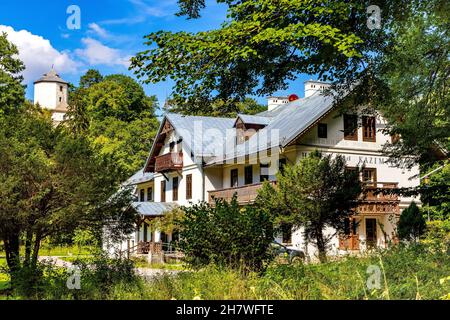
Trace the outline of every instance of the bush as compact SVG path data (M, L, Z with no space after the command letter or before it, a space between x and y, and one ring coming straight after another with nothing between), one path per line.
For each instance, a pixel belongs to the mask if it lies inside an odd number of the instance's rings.
M80 289L69 289L67 285L69 277L73 274L73 270L69 272L65 268L56 266L52 263L48 261L39 262L36 268L23 268L14 275L13 292L13 296L28 299L73 299L77 300L104 299L110 299L116 296L118 288L133 288L134 293L138 290L142 280L134 273L134 265L131 260L121 259L114 259L108 258L105 253L100 253L94 258L90 259L76 260L73 265L79 267L80 281Z
M427 222L427 231L423 240L421 242L428 245L432 248L439 251L446 252L450 255L450 219L446 220L439 220L431 221Z
M401 240L412 241L417 241L424 233L426 228L426 224L424 219L420 210L413 201L408 208L404 209L400 217L398 225L398 235Z
M262 270L271 257L268 252L268 248L273 239L273 225L269 216L261 210L250 206L240 208L235 198L229 203L223 200L216 200L214 206L204 202L183 208L185 212L183 219L179 221L180 235L180 247L186 256L186 262L195 268L203 267L213 263L219 266L226 266L233 269L239 269L246 272L251 270L256 271Z

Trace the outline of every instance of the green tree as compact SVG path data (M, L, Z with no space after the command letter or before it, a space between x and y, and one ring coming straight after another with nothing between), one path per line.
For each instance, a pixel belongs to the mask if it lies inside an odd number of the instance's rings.
M240 207L235 198L229 203L217 198L213 206L204 202L181 208L185 213L178 222L177 227L180 231L180 247L185 254L188 263L195 267L201 267L213 263L224 266L245 271L255 270L260 271L270 259L268 248L273 239L273 227L269 214L252 206Z
M293 80L303 73L317 76L322 80L342 81L350 80L351 85L357 83L360 75L364 74L368 61L379 54L389 39L392 22L402 20L424 2L400 0L376 2L382 11L382 29L367 28L368 16L366 10L374 1L313 0L305 1L275 0L217 0L229 6L227 18L218 29L194 33L157 31L146 36L148 49L136 55L132 60L131 68L146 82L158 82L169 78L174 79L173 97L182 104L187 112L197 114L206 101L220 100L234 102L242 101L248 95L267 95L281 89L286 89L289 80ZM205 4L204 0L180 0L180 15L186 15L190 18L198 18Z
M69 119L66 123L72 132L87 137L100 153L113 159L121 173L118 178L121 182L141 167L147 158L148 152L159 125L155 112L157 105L156 97L146 95L142 87L132 78L122 75L111 75L103 77L103 80L88 87L79 87L72 92L69 101Z
M258 103L255 99L247 97L241 102L237 102L221 100L216 100L212 102L204 101L203 107L195 110L187 109L184 103L179 103L174 99L170 99L166 101L164 108L165 111L191 115L198 115L226 117L234 117L238 114L247 114L251 115L262 112L267 110L267 106L262 105Z
M99 71L94 69L89 69L80 79L79 83L79 87L82 88L88 88L102 81L103 77Z
M420 189L421 201L424 205L422 210L427 213L431 220L445 220L450 218L450 164L447 160L443 165L437 164L428 170L432 171L437 170L437 171L431 174L428 178L423 181Z
M77 229L88 228L97 232L96 237L100 238L105 226L113 227L115 235L127 234L134 230L135 212L127 208L131 197L129 190L115 193L118 187L115 182L118 173L115 165L108 157L97 154L87 139L67 132L63 127L54 127L49 112L28 104L17 113L0 117L0 193L0 237L4 243L7 261L13 282L22 271L35 270L40 247L43 240L62 233L70 233ZM24 256L19 258L20 247L23 240ZM35 278L29 277L31 286Z
M424 234L426 227L426 223L420 210L414 202L412 202L409 207L403 210L399 220L398 227L398 235L401 240L412 241L416 241Z
M397 164L411 166L418 163L427 166L431 166L437 162L436 154L443 154L450 149L450 92L449 88L450 68L449 50L450 34L448 26L450 22L448 13L450 9L447 2L447 14L432 11L422 15L418 14L392 29L396 36L395 41L385 49L382 59L376 64L375 72L381 84L379 90L382 94L374 102L374 107L381 112L388 121L387 127L385 131L392 135L397 135L402 138L395 143L386 145L384 150Z
M24 87L21 83L23 79L21 73L24 69L23 63L17 58L18 50L16 46L8 41L6 33L0 34L0 115L16 110L24 103Z
M326 261L326 251L329 242L335 234L325 235L324 230L328 227L333 228L337 233L344 232L347 219L355 214L356 201L363 191L359 176L359 170L346 170L346 160L340 155L332 160L331 156L323 156L317 151L311 153L294 166L286 166L283 172L278 172L276 187L266 181L258 193L256 204L261 209L274 216L276 224L285 224L303 228L305 239L314 243L318 250L320 262Z

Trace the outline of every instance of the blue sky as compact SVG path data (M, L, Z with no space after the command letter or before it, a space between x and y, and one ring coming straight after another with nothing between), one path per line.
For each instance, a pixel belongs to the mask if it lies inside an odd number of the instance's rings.
M216 28L226 19L226 6L207 0L207 9L204 10L200 19L194 20L174 16L178 9L176 0L103 0L99 1L79 0L49 0L31 1L33 0L0 1L0 31L6 31L10 40L19 47L21 59L25 62L27 69L24 74L27 86L27 97L32 99L33 95L32 82L49 69L53 63L56 69L64 79L77 85L80 75L90 68L98 69L102 74L121 73L133 76L132 72L127 70L128 59L136 53L144 49L143 36L151 32L160 30L175 31L189 31L193 32ZM171 91L172 83L168 81L155 84L143 85L147 94L156 95L161 105ZM65 12L70 5L77 5L81 11L81 28L77 30L68 30L66 22L70 15ZM294 93L303 96L303 81L309 77L301 77L291 84L289 90L273 93L278 95ZM265 103L265 97L258 97L258 101Z

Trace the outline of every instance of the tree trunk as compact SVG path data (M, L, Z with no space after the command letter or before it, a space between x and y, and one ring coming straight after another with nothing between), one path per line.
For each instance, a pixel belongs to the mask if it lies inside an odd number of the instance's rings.
M319 259L321 263L323 263L327 262L326 251L326 246L325 241L323 236L323 232L321 228L318 228L316 231L316 244L318 249L319 255Z
M19 241L19 233L13 234L8 235L3 238L5 248L6 258L12 285L14 285L15 280L16 276L16 272L20 270L20 264Z
M34 268L35 268L37 264L40 247L41 242L42 238L41 233L38 232L36 235L34 244L33 248L33 252L32 256L31 263L30 265Z

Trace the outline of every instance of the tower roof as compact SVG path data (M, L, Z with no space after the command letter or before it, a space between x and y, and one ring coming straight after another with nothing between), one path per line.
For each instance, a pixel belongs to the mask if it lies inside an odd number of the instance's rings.
M56 72L53 68L49 72L45 74L41 77L41 78L34 82L34 84L42 82L54 82L64 84L68 84L68 82L62 79Z

